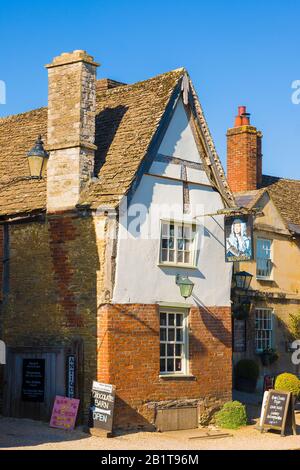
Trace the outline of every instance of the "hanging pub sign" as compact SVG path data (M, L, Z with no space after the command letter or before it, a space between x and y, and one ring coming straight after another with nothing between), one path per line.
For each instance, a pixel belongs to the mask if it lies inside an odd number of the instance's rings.
M235 262L250 261L254 259L253 250L253 216L249 215L242 215L238 216L227 216L224 221L225 227L225 258L226 262Z
M66 391L66 396L70 398L74 398L75 396L75 378L76 364L76 360L74 355L68 355L67 358L67 370Z
M113 418L115 399L115 386L101 383L93 381L92 390L91 404L90 411L90 419L89 428L98 428L109 431L111 432L113 427Z
M292 430L294 435L296 435L296 425L294 405L295 400L292 394L293 393L280 391L271 390L267 392L266 391L263 406L262 415L260 423L260 428L261 432L271 430L276 430L281 431L281 435L284 436L286 432L286 428L289 426Z
M23 359L22 382L22 400L28 402L35 402L40 403L44 402L45 376L45 359Z

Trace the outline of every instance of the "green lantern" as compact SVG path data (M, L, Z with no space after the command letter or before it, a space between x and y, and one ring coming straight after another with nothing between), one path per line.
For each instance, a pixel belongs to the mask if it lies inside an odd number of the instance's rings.
M31 178L36 179L40 179L44 176L49 156L49 154L45 151L42 140L41 135L39 135L34 146L32 148L27 154L27 156L29 167Z
M178 274L177 273L176 280L176 284L179 286L180 290L181 296L186 299L190 297L191 297L193 291L194 285L194 283L186 276L182 276Z

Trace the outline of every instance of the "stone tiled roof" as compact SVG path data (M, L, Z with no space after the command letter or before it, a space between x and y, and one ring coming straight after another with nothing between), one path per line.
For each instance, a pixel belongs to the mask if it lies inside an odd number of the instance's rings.
M185 69L178 69L129 86L114 82L110 87L103 86L98 81L97 88L96 142L95 173L96 177L92 179L82 194L80 203L95 207L102 205L116 206L123 195L127 193L135 179L140 166L147 152L160 123L170 99L185 73ZM25 155L34 143L38 134L42 134L45 144L47 131L47 108L42 108L26 113L0 119L0 216L11 214L32 212L46 209L46 181L29 180L28 164ZM192 88L198 120L207 142L209 156L218 188L232 201L232 196L226 181L220 161L217 155L200 105Z
M136 84L117 87L97 94L96 138L95 143L97 147L95 162L95 172L98 177L99 181L92 180L81 198L81 203L86 203L92 206L97 206L101 204L115 205L118 201L128 190L138 170L140 164L146 153L167 105L175 86L184 73L184 69L179 69Z
M238 206L250 208L254 207L262 195L267 191L280 213L288 229L292 232L300 233L300 180L295 180L263 175L262 188L255 191L244 192L235 194L235 199Z
M263 185L269 192L276 206L279 210L283 218L288 225L290 224L299 225L300 228L300 180L294 180L275 177L269 176L263 176Z
M238 207L249 208L249 209L254 207L256 203L265 192L265 189L260 189L258 190L254 190L242 192L235 193L235 198L236 204Z
M47 108L41 108L36 110L21 114L0 119L0 215L23 213L44 209L46 201L46 185L45 180L31 180L29 177L29 172L26 154L32 147L39 133L46 137L47 129Z

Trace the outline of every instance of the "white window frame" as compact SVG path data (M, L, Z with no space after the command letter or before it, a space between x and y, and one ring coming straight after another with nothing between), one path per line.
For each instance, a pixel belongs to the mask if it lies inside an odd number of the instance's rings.
M161 323L160 325L161 314L165 313L167 314L179 314L183 315L183 320L182 324L183 330L182 353L182 371L161 371L160 364L161 358L165 358L166 361L168 357L167 354L163 356L160 355L159 366L159 374L161 377L172 376L189 376L189 327L188 323L189 311L188 309L183 309L167 307L166 308L160 307L159 312L159 335L161 331ZM166 340L167 341L161 341L161 338L159 336L159 348L163 344L179 344L176 341L176 328L175 331L175 340L170 342ZM168 321L165 329L168 330ZM170 357L175 358L176 355Z
M160 222L160 229L159 248L158 265L161 266L177 267L181 267L189 269L196 269L197 267L196 261L197 261L198 234L199 230L197 229L199 224L195 222L182 220L162 219ZM192 245L190 253L191 258L189 263L180 262L174 261L175 262L167 261L162 261L162 228L163 224L172 224L176 227L180 225L184 225L192 228L195 227L195 236ZM175 243L175 256L177 259L177 237L174 237Z
M257 237L256 242L256 279L259 280L273 280L273 240L268 238L262 237ZM263 242L265 241L270 242L270 262L271 264L270 275L266 276L260 275L258 273L258 243L259 241Z
M256 309L255 307L255 349L256 353L262 353L265 349L272 348L273 344L274 330L274 324L273 320L274 316L274 310L271 308L261 308L257 307ZM261 328L257 329L256 326L257 319L257 315L259 312L262 313L266 313L266 312L270 314L270 328ZM258 348L258 344L259 338L258 340L257 333L258 331L262 332L263 331L270 332L270 338L268 339L269 345L268 343L267 347ZM261 323L264 319L260 319ZM262 341L265 339L259 339Z

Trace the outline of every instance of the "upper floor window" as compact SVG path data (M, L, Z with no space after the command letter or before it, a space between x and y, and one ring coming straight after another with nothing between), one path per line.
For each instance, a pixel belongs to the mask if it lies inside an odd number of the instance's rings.
M196 224L191 224L163 221L161 225L160 261L160 263L165 264L191 266L195 266L195 257L196 235Z
M259 238L258 237L256 245L256 275L258 279L270 279L272 275L272 240Z
M160 374L187 374L188 370L188 346L187 313L186 311L170 309L171 310L164 310L160 311Z
M273 309L257 308L255 312L255 344L256 352L259 353L272 348L272 343L273 321Z

